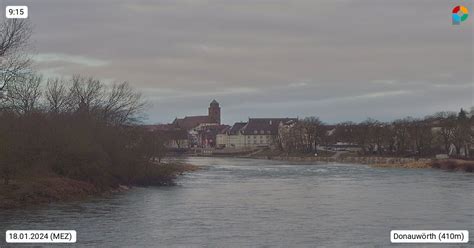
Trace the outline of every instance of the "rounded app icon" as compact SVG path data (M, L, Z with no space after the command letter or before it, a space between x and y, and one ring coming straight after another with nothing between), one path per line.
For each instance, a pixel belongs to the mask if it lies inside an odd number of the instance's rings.
M467 20L469 12L467 8L465 6L459 5L455 7L454 7L452 11L452 21L453 25L458 25L466 20Z

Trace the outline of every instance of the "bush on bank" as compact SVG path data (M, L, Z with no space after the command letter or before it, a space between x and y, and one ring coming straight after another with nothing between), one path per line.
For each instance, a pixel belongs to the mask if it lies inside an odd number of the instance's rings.
M446 160L438 160L434 161L431 163L431 167L434 168L446 170L455 171L474 172L474 161L457 160L453 159L450 159Z
M145 104L140 95L123 82L109 87L95 79L76 76L69 81L49 81L42 92L41 81L25 80L15 82L15 87L10 88L8 99L3 99L0 103L0 177L6 185L15 180L24 180L52 176L59 176L90 183L101 189L116 187L120 184L132 185L131 184L155 185L170 184L178 169L173 166L156 165L151 161L156 152L152 144L157 142L149 138L149 133L137 124L143 108Z

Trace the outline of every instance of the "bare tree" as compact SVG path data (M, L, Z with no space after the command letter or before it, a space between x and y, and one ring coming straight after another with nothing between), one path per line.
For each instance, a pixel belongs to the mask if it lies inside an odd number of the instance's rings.
M401 155L408 151L410 146L409 142L410 140L409 131L409 127L411 120L411 118L405 118L403 119L397 120L393 122L394 142L395 146L394 144L395 152L399 155Z
M42 77L34 74L29 74L14 81L14 83L7 85L8 95L4 103L4 107L13 111L21 115L30 113L39 108L39 103L41 95L41 86Z
M136 121L144 107L145 103L142 98L141 94L135 91L131 88L127 82L122 83L113 85L112 88L105 98L103 105L102 110L103 115L106 120L112 123L120 125L123 124L128 124Z
M0 57L0 90L2 90L8 83L16 80L20 77L24 76L25 73L28 73L27 69L30 64L30 60L26 55L22 54L15 54L8 57Z
M447 154L449 154L450 150L450 145L454 142L454 138L456 129L456 113L452 112L438 112L431 118L433 118L437 121L439 129L439 134L438 136L443 146L446 153Z
M31 28L29 23L27 20L17 19L9 19L0 24L0 57L3 57L22 49L27 43L31 35Z
M144 151L144 155L147 161L156 162L161 163L161 161L165 156L167 152L166 143L170 138L168 137L166 132L156 131L145 131L143 135L142 144L142 150Z
M78 75L74 75L70 81L66 83L62 80L56 79L49 79L47 85L45 95L49 110L56 113L65 111L78 112L92 116L109 124L118 125L127 125L135 123L140 119L146 104L140 93L131 88L127 82L117 84L113 84L110 88L99 80L89 77L85 77ZM69 88L64 84L70 84Z
M103 90L104 86L100 81L95 79L91 77L87 78L79 75L74 75L72 78L72 84L69 95L70 99L69 103L71 108L76 111L93 112L99 108L101 103L103 100Z
M304 135L306 138L306 142L304 142L306 145L306 152L316 152L318 144L320 144L324 138L325 134L326 136L326 131L323 123L319 118L315 117L306 117L302 122L302 126L304 130Z
M18 74L29 66L30 61L24 53L27 43L31 35L31 28L29 23L27 20L17 19L9 19L0 24L0 91L4 88L7 83L14 81Z
M388 142L386 140L386 136L383 134L387 132L387 125L384 123L370 118L360 124L368 128L366 133L367 139L367 144L368 148L371 153L378 153L379 155L383 153L383 152L386 148Z
M354 129L354 137L355 143L359 145L362 149L362 153L366 153L369 151L373 151L373 145L371 142L370 136L368 135L373 125L374 120L369 118L369 119L358 124L354 126L353 131Z
M465 110L461 109L457 117L456 127L453 134L453 144L455 148L457 157L463 156L467 157L468 156L469 148L470 143L473 132L471 128L470 121L467 117L467 114ZM460 154L462 150L464 150L464 154Z
M46 87L44 96L46 100L48 110L52 113L60 113L66 111L69 104L70 99L69 98L68 91L63 80L57 78L53 79L48 79Z
M410 145L412 149L416 155L427 155L431 150L432 145L433 141L433 135L431 130L431 126L427 120L421 120L415 119L410 122L408 126L408 130L410 138Z
M333 135L333 142L335 143L341 141L347 142L352 144L357 143L356 140L356 132L355 130L357 126L357 124L352 122L343 122L336 125Z

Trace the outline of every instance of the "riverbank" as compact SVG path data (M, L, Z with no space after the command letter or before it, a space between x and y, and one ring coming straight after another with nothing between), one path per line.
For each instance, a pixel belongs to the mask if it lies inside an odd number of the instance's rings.
M64 177L46 177L44 178L12 180L8 185L0 185L0 209L4 209L17 208L52 202L74 200L102 194L112 190L114 188L100 189L91 183L85 182Z
M448 229L468 228L472 226L474 177L459 173L446 173L439 170L423 169L376 169L361 165L339 166L323 163L316 165L309 163L287 166L280 162L268 160L242 159L219 157L191 157L178 159L207 168L180 178L178 187L146 188L137 187L127 192L108 197L98 197L83 204L52 204L36 209L0 211L0 224L4 229L0 236L5 235L5 230L40 229L50 230L69 228L76 230L78 236L77 243L71 247L174 247L227 247L231 246L250 247L315 247L352 247L355 243L360 247L385 247L389 243L388 232L392 229L423 225L428 226L439 226ZM337 240L327 238L327 233L340 233Z
M404 163L388 163L372 164L371 167L388 168L414 168L418 169L427 168L431 168L444 170L451 171L474 172L474 161L469 161L453 159L447 159L439 160L434 159L430 160L415 161Z
M111 186L99 186L89 182L69 178L52 174L35 177L26 177L13 180L7 185L0 184L0 209L8 209L25 207L54 202L65 201L79 200L91 197L98 197L128 190L134 186L149 186L174 185L174 180L180 175L184 173L198 170L200 167L194 165L181 163L174 163L172 164L162 164L153 172L136 178L127 185L119 184Z
M332 157L324 156L317 156L312 157L308 156L250 156L250 158L262 159L277 160L285 161L302 162L314 162L337 163L364 164L376 167L394 167L417 168L429 168L429 164L434 160L427 158L421 158L417 159L413 158L389 157L363 156L330 156Z
M453 171L474 172L474 161L461 160L455 159L446 159L440 160L429 158L418 158L396 157L366 156L358 156L351 154L345 154L341 155L337 154L323 153L317 156L285 155L270 153L268 151L250 154L242 156L233 156L235 157L261 159L285 161L300 162L313 162L336 163L364 164L372 167L383 168L406 168L415 169L432 168Z
M474 171L474 161L470 161L460 160L451 159L449 160L438 160L434 161L431 163L431 167L434 168L446 170L450 170L459 171L469 172L473 173Z

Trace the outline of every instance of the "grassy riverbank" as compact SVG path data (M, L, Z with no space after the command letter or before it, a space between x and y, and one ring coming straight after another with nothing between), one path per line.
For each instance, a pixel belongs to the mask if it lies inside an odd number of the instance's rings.
M12 181L7 185L0 184L0 209L6 209L17 208L61 201L79 200L90 197L106 195L112 193L126 190L132 186L150 186L173 185L176 178L180 175L186 172L198 170L200 168L194 165L181 163L169 163L165 164L155 165L140 172L126 185L120 184L116 184L104 186L85 181L73 179L57 175L51 173L42 175L20 177Z
M383 163L371 164L370 166L378 168L406 168L415 169L432 168L431 163L433 162L431 161L413 161L415 162L397 163Z
M370 165L374 167L385 168L413 168L418 169L427 168L431 168L444 170L451 171L474 172L474 161L470 161L453 159L443 159L445 160L418 161L403 163L388 163L376 164Z
M329 163L333 162L342 163L349 163L364 164L378 168L406 168L413 169L432 168L453 171L474 172L474 161L451 159L438 160L430 158L391 157L371 156L360 156L350 153L339 154L327 152L322 153L318 153L318 156L307 154L303 155L299 154L288 154L265 150L261 152L245 155L240 157L286 161L305 162L322 162Z
M474 172L474 161L459 160L451 159L449 160L440 160L434 161L431 163L431 167L434 168L446 170L462 171L469 172Z

